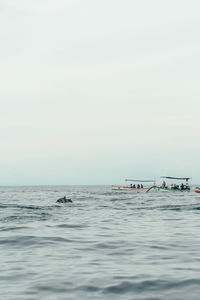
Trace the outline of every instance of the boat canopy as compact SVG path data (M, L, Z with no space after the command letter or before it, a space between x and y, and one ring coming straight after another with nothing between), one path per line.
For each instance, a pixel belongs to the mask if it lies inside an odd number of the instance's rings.
M180 180L185 180L187 181L192 178L186 177L175 177L165 176L161 176L161 178L171 179Z
M125 181L129 181L140 182L153 182L156 180L145 180L131 179L125 179Z

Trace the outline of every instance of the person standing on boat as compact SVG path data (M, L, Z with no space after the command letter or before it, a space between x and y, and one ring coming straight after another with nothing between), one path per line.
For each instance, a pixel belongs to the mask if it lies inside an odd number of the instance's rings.
M162 188L166 188L166 184L165 179L162 184Z
M140 185L138 183L137 188L140 189Z

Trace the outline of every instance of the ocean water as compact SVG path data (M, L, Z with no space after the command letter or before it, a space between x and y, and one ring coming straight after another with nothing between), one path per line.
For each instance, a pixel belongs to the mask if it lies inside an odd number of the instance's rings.
M111 186L50 186L40 187L0 187L0 259L1 263L0 284L0 299L20 300L25 299L68 299L116 299L200 299L200 198L194 191L165 193L153 192L146 193L142 192L112 191ZM72 199L73 203L57 204L56 200L65 195Z

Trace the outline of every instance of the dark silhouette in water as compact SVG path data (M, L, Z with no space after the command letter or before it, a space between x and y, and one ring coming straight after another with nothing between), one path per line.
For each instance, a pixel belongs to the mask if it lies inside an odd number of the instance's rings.
M72 203L72 200L71 199L67 199L65 195L63 198L60 198L55 202L60 203Z

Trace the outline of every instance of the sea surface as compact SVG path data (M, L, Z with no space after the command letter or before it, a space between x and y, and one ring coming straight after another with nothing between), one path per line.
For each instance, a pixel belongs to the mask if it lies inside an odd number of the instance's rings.
M181 299L200 299L200 198L194 191L188 192L154 192L112 191L111 186L33 186L31 187L0 187L0 299L24 300L37 299L59 300L90 299L94 300L103 299ZM72 199L73 203L59 204L55 201L64 195Z

